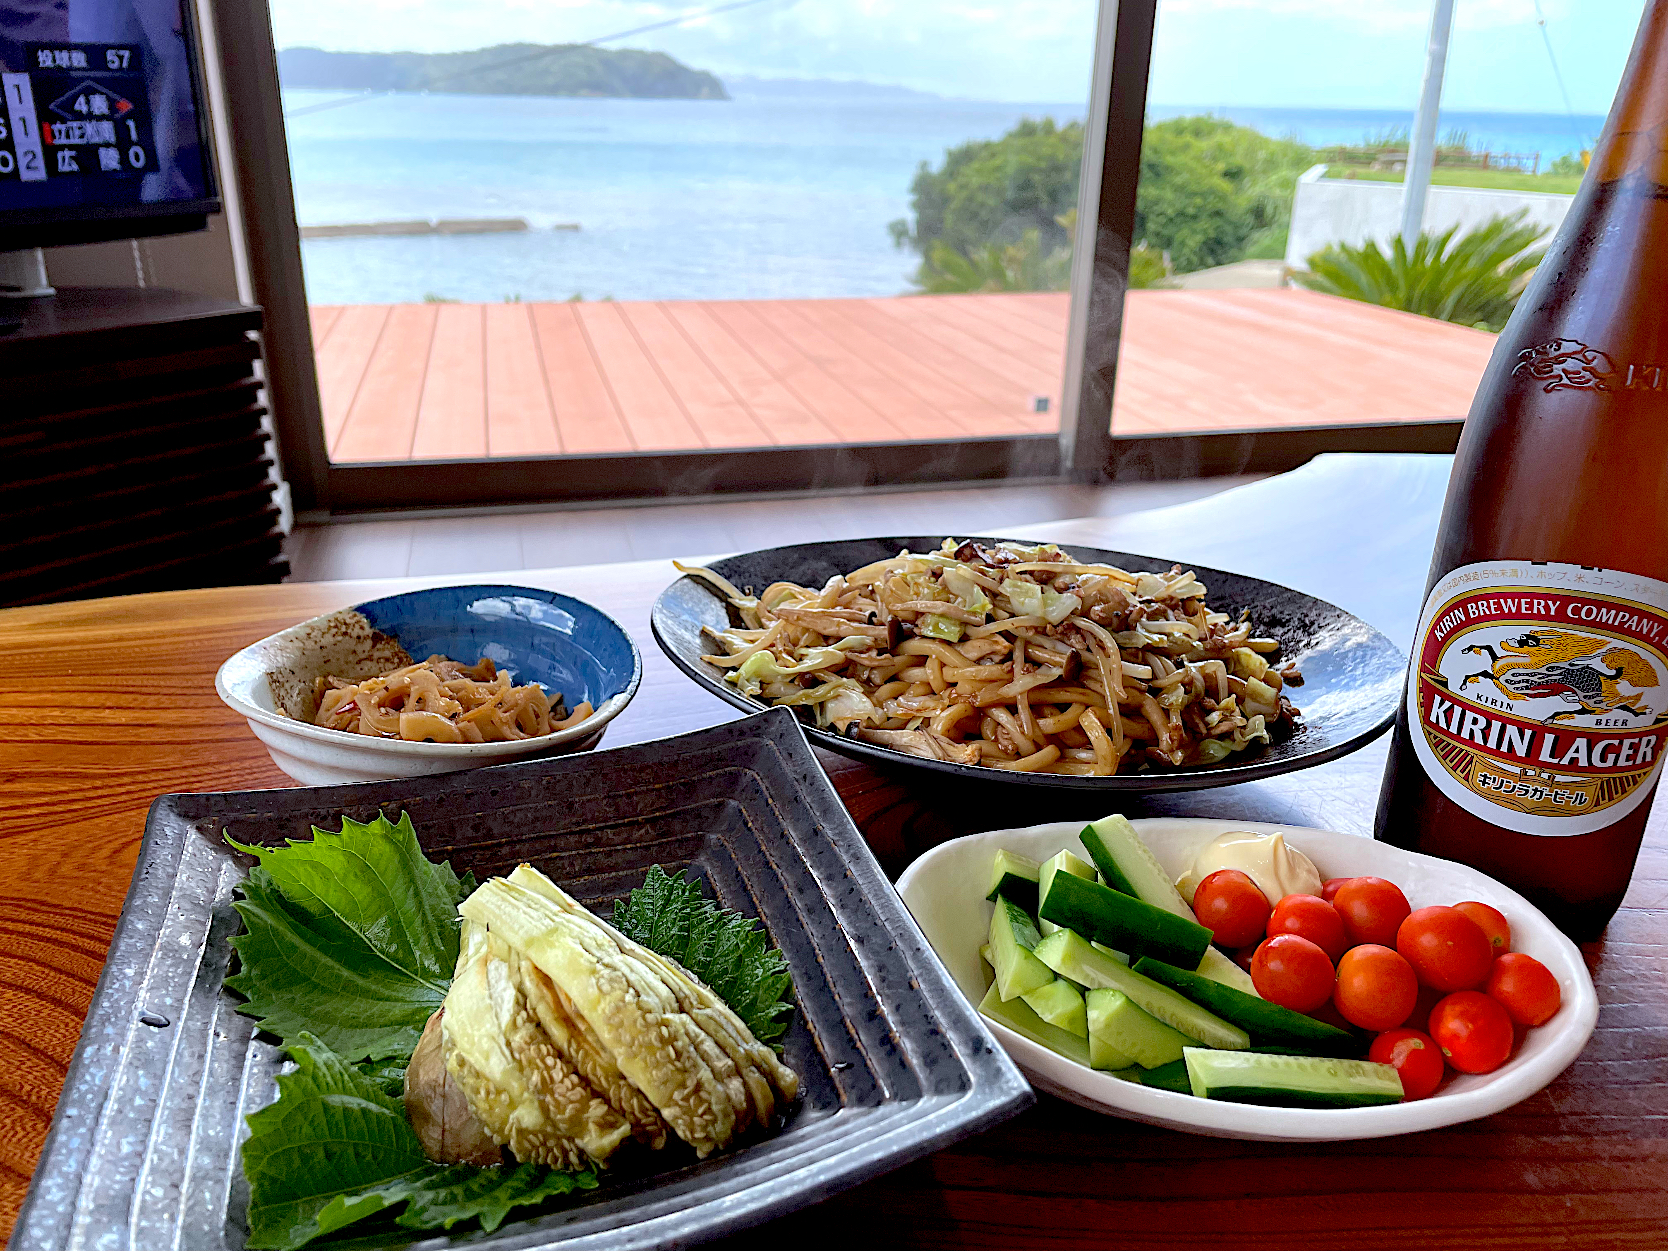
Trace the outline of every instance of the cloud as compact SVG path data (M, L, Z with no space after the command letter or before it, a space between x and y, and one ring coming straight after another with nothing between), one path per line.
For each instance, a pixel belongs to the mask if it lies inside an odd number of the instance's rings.
M868 80L953 96L1027 102L1081 102L1087 98L1098 6L1096 0L772 0L626 40L620 45L661 49L694 66L723 74ZM1410 108L1419 87L1432 0L1162 0L1154 53L1153 100L1166 103L1354 108ZM552 43L585 41L712 5L712 0L282 0L270 0L279 47L306 44L340 50L456 50L517 41ZM1458 0L1445 103L1452 107L1545 112L1563 110L1532 0ZM1541 0L1555 54L1579 112L1607 109L1643 0Z

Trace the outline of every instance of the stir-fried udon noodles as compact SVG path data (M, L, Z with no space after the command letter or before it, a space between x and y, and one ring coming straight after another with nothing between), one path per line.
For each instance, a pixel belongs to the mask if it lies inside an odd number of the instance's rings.
M594 711L590 702L581 702L570 714L564 709L560 692L550 696L536 683L512 685L509 674L498 671L489 657L470 667L435 654L425 661L357 682L332 677L318 678L315 724L333 729L386 738L449 743L501 742L541 736L580 722Z
M724 651L704 658L740 691L769 704L810 707L818 726L920 757L1013 770L1104 776L1146 768L1212 764L1289 729L1296 712L1281 691L1302 681L1294 666L1270 667L1277 641L1253 636L1251 623L1206 607L1207 590L1191 572L1139 573L1077 561L1053 547L946 541L939 552L900 555L833 578L820 589L779 581L753 595L708 570L678 567L716 586L741 617L742 626L705 631Z

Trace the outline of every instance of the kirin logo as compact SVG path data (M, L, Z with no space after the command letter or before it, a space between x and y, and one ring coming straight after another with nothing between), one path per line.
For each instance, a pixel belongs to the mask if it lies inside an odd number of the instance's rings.
M1548 392L1563 389L1613 390L1608 380L1615 372L1614 362L1607 354L1574 339L1560 338L1520 351L1513 375L1523 374L1545 383L1544 390Z

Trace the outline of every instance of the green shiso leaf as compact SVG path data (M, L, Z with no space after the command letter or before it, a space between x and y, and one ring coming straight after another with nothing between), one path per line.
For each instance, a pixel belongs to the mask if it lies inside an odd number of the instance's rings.
M248 999L241 1010L287 1043L306 1031L349 1060L409 1057L428 1018L441 1005L455 967L460 940L456 908L474 884L455 875L448 864L431 864L423 855L407 815L396 825L380 816L368 825L344 819L341 834L315 829L312 841L294 841L280 848L226 842L262 861L243 882L244 900L235 903L248 931L233 941L243 968L225 983Z
M706 899L697 878L670 876L657 865L650 868L643 885L615 904L613 925L628 937L677 962L701 980L733 1009L760 1041L772 1043L785 1032L792 1007L793 988L786 961L755 921Z
M303 1034L286 1045L297 1071L278 1077L279 1100L248 1117L250 1135L241 1148L250 1191L247 1246L258 1251L293 1251L311 1240L404 1203L397 1223L413 1229L449 1228L461 1221L478 1218L486 1231L496 1229L512 1208L596 1185L595 1172L557 1173L535 1164L485 1168L437 1165L426 1159L401 1103L310 1035Z

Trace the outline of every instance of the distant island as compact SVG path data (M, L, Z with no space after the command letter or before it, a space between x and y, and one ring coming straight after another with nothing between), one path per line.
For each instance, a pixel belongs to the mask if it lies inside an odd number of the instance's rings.
M278 52L280 79L284 87L353 90L432 91L467 94L725 100L730 98L723 83L711 73L691 68L664 53L625 49L613 50L581 45L541 45L519 42L471 51L431 54L407 52L379 53L332 52L310 47L291 47Z

